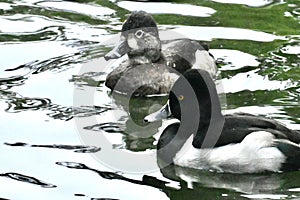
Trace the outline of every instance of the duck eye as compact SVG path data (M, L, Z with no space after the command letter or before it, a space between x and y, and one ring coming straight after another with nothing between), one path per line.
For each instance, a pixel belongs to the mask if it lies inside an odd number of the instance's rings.
M143 37L145 33L143 33L145 32L141 30L137 30L135 33L135 35L138 39L139 38Z
M178 98L178 100L182 101L184 98L184 96L183 95L179 95Z

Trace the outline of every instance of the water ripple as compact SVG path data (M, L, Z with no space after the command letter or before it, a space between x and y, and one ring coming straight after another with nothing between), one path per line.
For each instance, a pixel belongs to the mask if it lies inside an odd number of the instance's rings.
M5 100L9 107L4 110L10 113L15 113L23 111L34 110L38 110L47 111L48 116L54 119L58 119L67 121L75 117L88 117L100 114L107 111L112 109L109 107L101 106L90 106L72 107L74 106L67 107L52 103L50 99L44 98L37 98L23 97L15 92L7 91L0 91L0 99Z
M294 37L290 37L289 42L285 44L279 49L269 52L268 56L266 58L262 59L262 68L260 72L260 74L262 74L267 75L270 79L275 80L293 80L296 85L300 86L299 82L300 78L300 45L300 41L299 37L293 36Z
M68 54L63 55L50 58L43 60L34 60L29 62L25 64L18 65L17 67L8 68L3 71L7 73L7 77L0 78L0 89L5 90L9 89L15 86L19 86L25 84L25 81L32 75L50 71L58 73L69 69L74 67L85 60L90 58L92 56L97 57L103 54L103 50L97 46L97 50L88 48L83 46L79 52ZM89 85L95 76L103 76L104 73L87 73L81 76L74 75L70 82L74 82L79 85L81 85L80 81L81 82L86 82L88 83L83 85ZM102 83L98 81L94 81L91 86L95 87ZM79 45L88 45L83 42ZM74 42L73 45L77 45ZM8 76L8 75L12 74L12 76ZM19 74L24 73L21 75Z
M12 143L7 143L5 142L4 144L9 146L18 147L31 147L48 148L58 149L69 150L74 150L74 152L79 153L94 153L99 151L102 149L99 147L92 146L74 145L61 145L57 144L49 145L38 145L34 144L32 145L25 143L20 142Z
M105 25L103 21L97 21L96 25L89 24L76 22L77 23L69 23L71 22L62 18L57 18L52 19L52 15L47 16L28 14L17 14L0 16L0 31L1 29L0 40L2 35L8 36L8 41L12 41L13 39L25 37L31 41L40 41L41 37L45 40L45 37L51 37L47 39L50 40L63 41L70 40L93 41L100 42L102 37L105 38L109 37L108 32L106 29L110 25ZM50 35L44 35L49 31Z
M102 171L95 169L89 167L84 164L80 163L72 162L56 162L57 165L63 166L68 168L77 169L82 169L92 171L96 173L100 176L105 179L114 180L114 179L119 180L121 180L136 184L152 186L160 189L164 189L168 188L169 189L174 189L164 185L169 182L160 180L154 177L145 175L143 176L143 180L139 180L128 178L116 172Z
M68 80L71 82L74 82L75 85L79 87L86 86L95 87L99 87L103 82L104 84L104 80L102 81L98 81L102 79L99 78L105 75L105 72L88 72L78 75L72 75L72 79Z
M8 112L18 112L24 110L36 110L47 107L50 103L51 102L50 99L38 98L32 98L24 97L22 98L16 98L11 100L7 109L5 110Z
M103 130L104 131L110 133L124 133L124 129L127 128L123 125L125 124L110 122L106 122L108 123L103 123L97 124L90 126L84 127L84 129L95 131Z
M40 62L35 65L31 66L31 67L33 70L32 74L37 74L46 71L57 71L66 70L66 66L71 66L69 65L78 63L79 57L80 59L80 54L78 53L74 53L76 54L65 55L53 58L43 61Z
M24 84L25 80L27 80L27 77L23 76L11 76L13 77L4 78L0 78L0 89L2 90L6 90L11 88L15 86L19 86Z
M12 179L19 181L28 183L41 186L41 187L46 188L54 188L58 186L51 184L50 184L42 181L36 178L29 176L17 173L10 172L8 173L0 174L0 176Z
M61 26L52 26L48 27L45 27L41 29L34 32L14 33L0 33L0 42L13 42L17 41L20 42L37 41L48 40L53 41L59 39L60 36L63 35L63 27Z
M51 110L52 112L47 114L48 116L53 118L67 121L75 117L88 117L100 114L109 110L111 109L107 107L92 106L72 107L64 107L59 105L53 104L49 107L50 112Z

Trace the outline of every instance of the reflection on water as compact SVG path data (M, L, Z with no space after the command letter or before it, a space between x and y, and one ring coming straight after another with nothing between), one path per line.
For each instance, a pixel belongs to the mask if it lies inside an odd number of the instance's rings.
M155 155L156 142L162 128L167 122L159 122L148 125L143 122L144 116L160 108L166 101L166 97L132 98L111 93L104 85L105 75L119 62L111 63L105 62L103 57L116 43L114 34L119 32L121 25L130 10L145 10L153 14L159 25L161 39L172 39L166 30L171 30L192 39L208 42L212 53L218 61L222 77L221 84L226 94L226 103L224 112L244 112L273 118L295 129L300 129L300 98L300 65L299 4L297 0L230 0L194 1L184 0L177 3L145 1L121 1L107 0L95 2L89 1L39 1L35 0L9 1L3 0L0 4L0 111L1 121L0 148L1 156L0 175L1 199L160 199L299 199L300 177L299 171L281 174L253 174L241 175L204 172L172 166L146 174L133 174L115 171L108 166L95 160L93 156L99 155L109 157L120 163L122 159L111 152L127 152L133 155ZM99 141L95 141L96 145L84 144L81 134L91 136L101 136L111 142L107 146ZM74 125L79 118L88 122L80 131ZM88 100L76 104L74 97L75 91ZM126 164L136 166L144 163L133 163L129 159ZM87 96L91 90L93 95ZM113 154L102 155L108 152ZM156 166L156 162L150 164Z
M156 3L146 2L123 1L122 1L121 1L116 4L119 6L130 11L143 10L149 13L154 14L174 14L191 16L200 17L208 17L212 15L212 14L216 12L214 9L207 7L197 6L186 4L165 3L161 2Z
M247 174L243 175L237 174L228 174L208 172L202 172L198 170L184 168L171 165L161 169L163 176L173 181L179 182L181 188L169 186L169 182L157 178L152 176L144 175L141 180L126 177L120 174L106 171L102 171L92 168L80 163L64 162L57 162L56 164L69 168L93 171L103 179L116 180L120 180L136 184L149 186L157 188L163 191L171 199L193 199L202 193L201 196L208 199L211 198L225 197L230 198L238 198L239 193L246 194L241 196L252 198L256 197L263 198L270 198L280 196L291 197L288 191L283 194L276 194L276 191L285 191L289 188L294 188L300 186L299 180L289 181L292 177L299 174L299 172L293 172L282 174ZM217 190L202 190L205 188L216 188ZM296 198L298 196L294 195L292 197Z
M224 79L223 78L222 83L232 87L226 87L225 90L226 93L233 93L245 90L255 91L260 90L283 90L287 89L296 85L296 84L292 82L289 80L285 81L269 80L268 76L261 76L257 74L258 70L254 70L244 73L240 73L234 76L229 79ZM233 84L237 82L241 83L239 84L241 85L235 85Z
M237 174L228 174L208 172L200 172L197 170L190 169L173 166L170 166L161 170L164 176L172 180L180 181L181 186L182 186L180 190L186 190L206 188L215 188L222 189L223 193L216 195L224 196L228 196L231 200L237 193L247 194L251 198L251 194L255 195L258 194L270 194L271 197L273 193L276 194L276 191L283 191L290 187L299 187L299 180L291 182L289 179L293 176L300 173L272 174L247 174L243 175ZM185 191L183 195L189 195L190 192ZM175 197L173 199L179 199L181 198Z
M7 112L16 113L21 111L36 110L42 110L47 111L47 115L55 119L66 120L66 121L71 119L74 117L87 117L97 115L111 109L111 108L95 106L90 106L74 107L73 106L67 107L59 105L52 103L50 99L44 98L35 98L23 97L15 93L2 91L0 98L5 99L8 106L5 110Z
M260 31L256 31L247 29L236 28L226 27L213 27L181 26L174 26L166 25L162 28L171 29L176 32L183 35L188 35L189 38L196 40L201 40L210 41L217 38L219 39L223 39L243 40L247 40L264 42L268 42L281 39L284 39L284 37L271 34Z
M11 172L9 173L0 174L1 178L2 177L10 178L15 180L24 182L32 184L38 185L45 188L52 188L57 187L57 186L47 183L44 182L37 179L33 177L28 176L21 174Z
M255 67L259 66L260 62L258 62L257 57L254 56L250 54L236 50L224 49L212 49L210 52L216 57L218 58L218 62L221 63L222 63L222 67L220 70L224 71L231 70L237 70L243 68L250 67L248 66ZM247 64L247 66L245 66L245 61Z
M9 146L13 146L22 147L20 146L27 147L32 147L49 148L59 149L70 150L74 150L74 152L79 153L93 153L101 150L101 148L92 146L73 145L39 145L31 145L24 143L19 142L17 143L4 143L4 144Z
M269 5L273 3L282 3L282 1L280 0L211 0L213 1L222 3L235 4L241 4L253 7L260 7Z
M94 5L75 3L77 2L65 2L61 1L55 2L50 2L44 1L46 2L41 2L37 1L37 4L34 4L40 6L45 7L48 9L53 9L62 10L65 12L67 11L89 15L96 18L99 16L104 16L108 16L114 13L115 13L115 11L109 8L103 7L100 6L95 4ZM107 21L109 18L107 17Z

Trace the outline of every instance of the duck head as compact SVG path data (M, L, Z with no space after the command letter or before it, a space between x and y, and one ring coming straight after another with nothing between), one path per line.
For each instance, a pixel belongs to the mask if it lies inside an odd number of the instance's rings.
M176 80L170 91L168 101L161 109L145 117L144 120L147 122L151 122L163 119L169 117L173 117L181 121L181 123L188 123L190 126L192 121L200 121L205 122L210 121L212 117L216 118L221 115L221 108L220 103L216 89L216 87L209 73L206 71L198 69L192 69L187 71Z
M152 16L147 13L143 11L139 11L137 12L133 12L124 23L122 27L121 34L121 38L119 44L115 48L105 55L105 59L107 60L120 58L127 53L130 61L135 64L146 63L150 63L157 62L161 56L161 40L160 42L157 26L155 21Z
M160 110L145 117L143 121L150 122L155 121L166 117L171 116L179 120L181 123L174 123L165 128L159 139L157 147L159 158L170 164L178 151L182 148L186 141L191 137L193 141L192 142L193 147L198 148L212 148L216 143L221 133L224 123L224 117L221 112L221 108L219 99L214 82L208 72L203 70L191 69L186 72L176 80L169 94L168 103L164 106Z

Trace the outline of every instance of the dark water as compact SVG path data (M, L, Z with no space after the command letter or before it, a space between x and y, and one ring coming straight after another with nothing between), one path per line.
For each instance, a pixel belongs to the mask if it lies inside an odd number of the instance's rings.
M121 95L112 95L104 85L105 76L118 62L104 62L103 55L109 51L117 41L119 30L129 11L143 9L153 14L159 25L162 37L170 37L163 34L169 31L194 39L208 42L212 53L218 60L222 78L221 82L227 98L223 102L224 112L245 112L273 118L293 129L300 129L300 110L299 106L300 80L300 0L235 0L193 1L189 0L161 2L109 1L38 1L34 0L14 1L5 0L0 2L0 114L1 118L0 151L0 198L5 199L300 199L300 173L235 175L210 172L202 172L176 167L171 167L159 172L156 164L155 147L159 132L169 121L147 125L142 122L142 118L147 114L159 108L165 101L165 97L154 97L143 99L128 99Z

